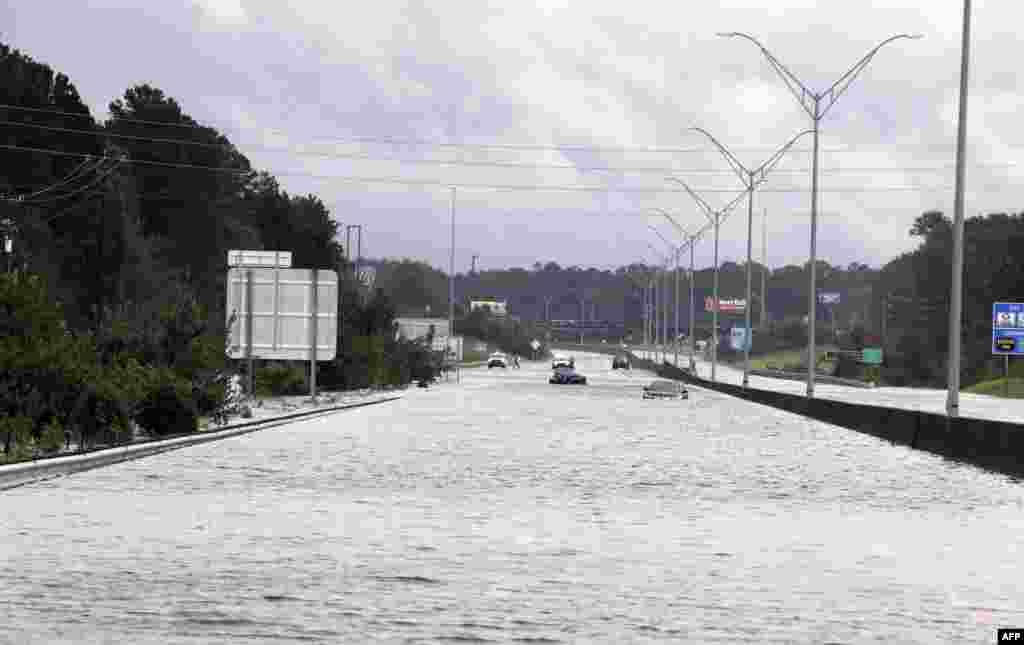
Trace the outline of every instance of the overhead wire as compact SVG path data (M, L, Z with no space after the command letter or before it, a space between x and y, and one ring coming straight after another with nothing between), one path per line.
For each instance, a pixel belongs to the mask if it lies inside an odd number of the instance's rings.
M102 173L95 177L88 183L71 192L59 196L40 199L7 198L5 201L13 202L18 204L37 205L45 203L50 203L63 200L81 193L89 189L98 184L108 177L118 167L121 162L115 159L113 164L102 171Z
M364 143L388 145L418 146L545 151L614 152L635 152L675 154L705 152L707 147L690 147L686 148L649 146L610 146L567 144L517 144L434 141L419 139L398 139L390 137L372 136L331 136L318 138L323 141L337 143ZM179 123L112 116L108 122L129 123L209 131L225 128L204 125ZM0 109L15 110L91 119L96 120L92 115L45 108L36 108L0 103ZM877 144L887 150L896 149L951 149L955 144L926 144L914 145L881 142ZM734 151L774 151L772 146L735 148ZM852 148L820 149L824 153L858 152ZM267 132L286 134L290 131L280 128L261 128ZM793 148L794 152L811 152L811 149ZM1024 147L1024 143L1006 143L1012 147Z
M75 179L84 173L95 169L102 163L103 159L97 159L91 168L85 171L85 167L92 159L88 157L79 164L66 176L61 181L41 189L25 195L7 195L1 196L5 199L12 200L21 200L30 199L34 197L56 189L66 184Z
M515 191L554 192L599 192L645 194L686 194L683 190L649 187L617 187L577 186L471 183L436 180L415 180L397 177L369 177L338 175L322 175L306 172L276 171L274 176L296 176L314 179L371 184L390 184L411 186ZM194 169L238 175L252 175L257 171L181 163L134 159L129 157L120 161L127 164L186 169ZM948 190L949 185L933 186L914 186L838 188L820 188L819 193L878 193L901 192L926 192ZM0 149L5 149L73 157L85 157L85 153L78 153L0 143ZM783 188L761 188L758 193L805 193L808 189L800 187ZM699 189L706 193L734 193L733 189Z
M247 148L264 152L285 153L296 156L341 160L388 162L406 164L509 168L517 168L537 170L569 170L577 172L636 173L675 173L721 175L733 175L733 170L701 168L678 168L670 166L624 166L576 164L553 164L471 160L456 160L429 158L385 157L362 153L347 153L307 150L292 146L274 147L246 144ZM236 152L239 144L209 142L125 134L106 131L91 131L37 123L0 120L0 126L26 127L55 132L89 135L162 144L190 146ZM937 167L868 167L824 168L818 169L820 174L894 172L915 173L934 172L941 173L953 170L953 163ZM971 168L1012 168L1022 165L1015 162L971 164ZM810 172L809 168L777 169L772 174L802 174Z

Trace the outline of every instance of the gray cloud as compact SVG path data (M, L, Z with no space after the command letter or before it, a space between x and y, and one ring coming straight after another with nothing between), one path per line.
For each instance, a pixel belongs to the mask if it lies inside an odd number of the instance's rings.
M704 126L753 167L810 123L756 48L748 42L713 37L716 31L737 30L753 33L814 90L824 89L880 40L895 32L921 32L924 40L897 42L883 50L822 123L822 187L819 256L842 265L856 260L878 265L915 244L907 233L914 218L928 208L951 211L959 63L960 3L723 0L695 11L683 3L631 2L440 3L383 1L360 5L272 0L185 0L158 2L39 0L0 11L5 40L70 76L98 113L133 83L152 82L179 100L191 115L226 132L258 166L277 174L289 192L319 194L342 222L365 224L368 254L418 257L447 268L449 248L448 183L459 183L457 253L459 270L478 252L483 266L531 266L536 260L602 266L632 262L657 240L646 224L672 234L665 221L641 212L664 207L691 228L704 223L692 200L680 193L496 190L472 185L673 189L663 177L675 174L701 190L738 191L740 186L716 151L687 127ZM1015 3L975 8L968 213L1017 209L1021 203L1019 114L1023 100L1013 27L1024 13ZM769 177L768 191L757 195L754 213L769 212L769 263L805 262L809 246L809 140ZM579 145L587 150L384 145L354 140L367 137L489 144ZM745 206L722 226L721 257L732 261L745 257ZM434 183L438 186L352 181L353 176ZM707 192L707 201L720 206L732 196L727 192ZM373 159L332 159L305 154L367 155ZM700 244L697 262L710 263L711 244ZM755 222L755 257L760 257L760 222ZM429 160L435 163L399 163L398 158ZM267 146L289 148L282 154L260 149ZM582 170L597 165L630 170Z

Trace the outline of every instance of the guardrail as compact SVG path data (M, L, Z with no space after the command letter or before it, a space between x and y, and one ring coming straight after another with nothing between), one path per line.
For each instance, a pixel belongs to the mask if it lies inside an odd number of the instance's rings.
M290 423L305 418L397 400L402 396L393 396L385 398L293 413L272 418L234 424L225 428L136 443L79 454L43 458L0 466L0 491L39 481L84 471L187 447L241 435Z

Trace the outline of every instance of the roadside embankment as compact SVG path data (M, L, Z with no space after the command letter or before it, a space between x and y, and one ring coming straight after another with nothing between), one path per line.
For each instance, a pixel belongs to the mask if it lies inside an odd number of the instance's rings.
M749 374L754 375L787 380L802 381L807 380L807 373L787 370L765 369L756 369L752 368ZM871 388L875 387L873 383L827 375L817 374L815 380L822 383L849 386L847 387Z
M386 402L402 398L402 395L390 395L371 400L347 403L276 415L257 420L230 424L212 430L140 442L78 454L44 458L0 466L0 491L34 482L84 471L182 448L224 439L278 426L313 417Z
M653 370L661 377L679 380L703 388L790 412L880 438L890 442L933 453L953 460L971 464L992 471L1017 476L1024 476L1024 425L1003 421L962 417L951 418L937 413L847 402L824 398L813 398L789 393L758 389L702 379L669 364L658 365L651 361L634 356L635 366Z

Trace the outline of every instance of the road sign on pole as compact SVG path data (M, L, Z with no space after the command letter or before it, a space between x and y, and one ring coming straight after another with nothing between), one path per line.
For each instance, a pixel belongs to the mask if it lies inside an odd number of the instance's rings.
M861 353L861 363L869 365L881 365L883 361L883 352L882 348L870 347L864 347Z
M993 355L1018 356L1024 355L1024 303L993 303L992 324L992 351Z

